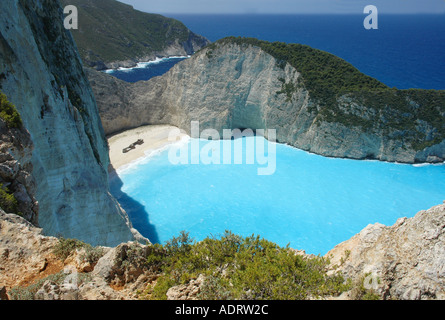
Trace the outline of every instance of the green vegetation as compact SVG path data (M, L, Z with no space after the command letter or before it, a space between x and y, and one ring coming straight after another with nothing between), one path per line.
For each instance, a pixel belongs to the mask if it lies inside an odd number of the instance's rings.
M281 90L276 92L276 94L286 94L286 101L289 102L292 100L293 94L299 87L299 84L295 84L292 82L287 83L286 84L285 79L281 78L278 79L282 84Z
M150 14L135 10L129 5L113 0L62 0L62 5L73 5L78 8L79 20L79 30L71 30L79 49L79 52L84 62L92 66L99 61L107 62L128 60L146 56L163 50L177 41L184 44L189 38L189 30L179 21L156 14Z
M33 284L27 287L22 287L20 286L12 288L8 293L12 301L13 300L34 300L34 297L37 292L43 285L48 280L53 282L59 285L64 281L67 275L62 271L61 272L51 275L45 278L40 280Z
M257 46L272 56L277 60L277 66L284 68L287 62L302 74L306 89L310 92L313 99L317 99L321 105L326 105L335 103L335 97L352 91L376 89L386 89L387 86L376 80L362 73L353 66L342 59L326 52L312 48L306 45L296 44L288 44L280 42L273 42L273 43L252 38L232 37L226 37L206 47L213 49L220 45L230 43L234 43L240 45Z
M330 296L336 296L348 290L352 299L363 300L375 300L380 298L369 286L365 281L371 281L367 274L355 283L346 280L338 273L332 273L328 259L317 256L301 255L287 246L281 247L257 236L242 237L227 231L218 238L209 237L199 242L193 241L186 232L181 232L178 237L174 237L163 245L157 244L145 247L132 243L120 258L120 274L138 267L151 273L147 288L144 292L136 292L140 299L165 300L168 289L174 286L185 284L200 276L204 276L197 298L203 300L231 300L235 299L256 300L291 300L314 299ZM103 255L103 251L100 247L95 248L79 240L60 238L54 250L54 254L63 261L77 249L85 249L86 254L81 259L90 261L94 265ZM32 300L37 292L47 280L60 286L68 275L62 271L37 281L28 287L15 287L8 293L13 300ZM77 273L78 285L92 281L91 273Z
M83 249L85 250L84 254L80 257L83 261L87 261L92 264L96 263L103 255L104 252L102 248L98 247L94 247L82 241L75 239L66 239L62 237L58 237L59 242L55 247L53 252L59 259L63 261L69 256L77 249Z
M46 281L49 281L59 286L63 283L70 274L66 273L62 270L62 271L44 278L37 281L31 285L27 287L18 286L11 289L8 294L12 300L34 300L35 296L39 289L43 286ZM76 278L78 287L83 283L91 282L91 275L84 273L78 273Z
M147 263L152 269L160 274L155 286L148 289L145 294L152 299L166 299L166 291L173 286L186 283L202 274L206 278L199 299L306 299L310 297L319 297L338 294L350 287L339 274L327 275L327 267L328 261L320 257L306 258L297 254L288 247L284 248L257 236L241 237L227 231L218 239L213 237L196 243L189 237L188 233L182 232L179 237L175 237L164 245L154 245L147 259Z
M18 207L18 202L14 195L11 193L9 189L5 187L0 182L0 208L1 208L7 213L13 213L17 214L21 216L21 212L19 212Z
M1 91L0 94L0 118L6 123L8 127L13 128L20 128L22 125L22 121L19 113L14 105L8 101L7 97Z
M370 278L368 278L369 274L365 274L365 276L361 277L361 278L353 288L351 291L351 298L354 300L379 300L381 299L379 295L372 289L368 289L365 287L367 287L365 282L368 281L368 286L371 285L373 280Z
M343 112L338 112L332 120L343 123L346 125L360 125L365 128L379 129L386 134L393 132L400 132L400 137L394 136L394 139L398 139L405 144L409 143L414 150L422 150L425 148L439 143L445 139L445 91L415 89L399 90L393 89L374 91L360 91L352 93L348 96L354 102L364 106L375 113L367 119L360 117L355 117L358 119L352 119Z
M377 80L364 74L342 59L326 52L309 47L305 45L276 42L272 43L251 38L229 37L220 40L206 47L212 54L206 56L210 59L215 55L215 49L221 45L230 44L237 44L241 46L257 46L275 58L278 67L284 68L287 62L302 74L302 80L298 84L286 83L283 78L278 79L282 85L281 90L276 94L286 94L286 100L290 102L294 93L300 88L304 87L318 106L314 106L310 110L316 117L316 123L320 124L322 121L339 123L349 127L360 127L362 131L378 133L399 141L402 147L420 150L439 143L445 139L445 91L416 89L402 90L388 87Z

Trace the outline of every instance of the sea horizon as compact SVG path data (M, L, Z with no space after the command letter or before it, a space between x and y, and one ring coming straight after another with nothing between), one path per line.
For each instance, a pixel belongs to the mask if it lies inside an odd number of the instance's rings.
M228 36L251 37L271 42L300 43L335 55L350 63L360 71L382 82L388 86L400 89L432 89L441 90L445 89L445 61L444 57L445 47L445 19L445 13L429 14L405 14L379 13L379 30L366 30L363 26L364 14L266 14L262 13L228 14L223 13L213 14L169 13L165 16L179 20L193 32L201 35L213 42Z

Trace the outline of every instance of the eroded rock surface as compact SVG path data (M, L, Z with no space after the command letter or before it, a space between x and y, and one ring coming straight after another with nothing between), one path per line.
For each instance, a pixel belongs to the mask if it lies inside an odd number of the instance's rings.
M384 298L392 298L406 300L431 299L445 299L445 203L424 211L418 212L414 218L401 218L392 226L386 226L379 224L369 225L358 234L349 240L338 245L326 254L326 257L330 257L332 265L337 265L339 270L348 278L355 280L364 279L364 286L374 290Z

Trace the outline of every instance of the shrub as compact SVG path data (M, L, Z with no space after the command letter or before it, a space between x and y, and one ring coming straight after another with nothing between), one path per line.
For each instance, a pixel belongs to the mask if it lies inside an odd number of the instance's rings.
M340 293L348 288L342 277L336 274L327 275L327 261L319 257L308 258L295 254L293 250L287 247L283 248L271 242L254 235L244 238L227 231L220 238L209 237L199 242L192 242L187 233L182 232L180 236L169 241L164 246L158 245L146 262L161 265L161 274L152 292L152 299L165 299L167 290L173 286L186 283L202 274L206 277L200 296L201 299L305 299L312 296L316 297Z
M59 241L54 248L53 252L59 259L64 260L69 256L76 250L88 246L87 244L79 240L75 239L66 239L62 237L59 237Z
M366 275L357 280L351 291L351 298L355 300L379 300L382 298L372 289L367 289L365 285L366 277Z
M96 264L99 260L104 254L104 249L100 247L94 247L88 244L83 245L85 249L85 253L80 256L81 260L89 262L91 264Z
M89 244L79 240L75 239L68 239L61 237L58 238L59 241L54 248L53 252L57 257L63 261L71 255L75 251L78 249L83 249L86 251L79 256L82 261L86 261L91 264L95 264L104 254L103 248L99 247L94 247Z
M35 283L27 287L18 286L11 289L8 293L12 300L34 300L34 297L37 292L43 285L48 280L55 283L55 284L60 285L64 281L67 276L62 270L61 272L51 275L45 278L39 280Z
M19 286L12 288L8 293L12 301L13 300L34 300L36 294L40 289L46 281L50 281L55 284L59 286L63 283L69 274L63 271L59 272L48 276L35 282L27 287ZM91 281L91 274L86 274L78 273L77 276L77 284L79 287L82 283L86 283Z
M13 213L21 215L21 214L18 210L18 202L14 195L10 192L8 188L4 187L3 188L3 184L0 184L0 206L5 212L9 213Z
M16 108L13 104L8 101L6 95L0 92L0 118L6 123L8 127L13 128L17 128L21 127L22 123L21 117Z

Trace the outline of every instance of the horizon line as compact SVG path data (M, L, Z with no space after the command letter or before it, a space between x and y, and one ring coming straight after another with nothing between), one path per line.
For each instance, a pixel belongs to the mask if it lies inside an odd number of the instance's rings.
M259 15L257 16L266 15L350 15L363 16L367 14L361 13L334 13L336 12L328 13L309 13L311 12L301 13L296 12L294 13L263 13L247 12L239 13L241 12L233 13L216 13L212 12L200 13L193 13L189 12L185 13L177 12L151 12L149 13L164 15L205 15ZM405 16L424 15L445 15L445 11L437 13L432 12L412 13L407 12L403 13L391 13L379 12L379 15L401 15Z

